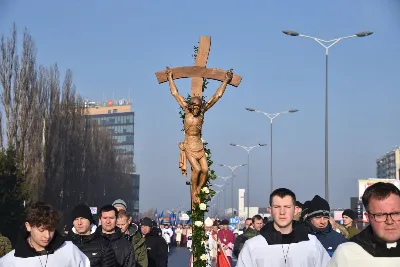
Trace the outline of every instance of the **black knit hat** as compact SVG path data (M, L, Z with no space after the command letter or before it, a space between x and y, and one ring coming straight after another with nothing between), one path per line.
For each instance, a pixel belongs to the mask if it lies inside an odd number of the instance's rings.
M329 204L326 200L321 197L317 195L315 195L313 199L310 201L310 205L307 212L307 220L318 216L329 217L330 215L330 208Z
M141 225L142 226L146 226L153 227L153 222L150 218L146 217L142 219L140 223Z
M308 214L310 211L311 205L311 201L306 201L305 203L304 201L303 207L301 213L301 220L304 221L308 215Z
M78 204L71 212L71 218L73 222L76 218L84 218L90 221L90 223L93 223L93 217L90 209L87 205L83 204Z
M303 208L303 204L299 201L296 201L296 206L297 206L302 209Z
M343 216L347 216L353 220L356 218L356 215L354 211L350 209L347 209L343 211L342 216L343 218Z

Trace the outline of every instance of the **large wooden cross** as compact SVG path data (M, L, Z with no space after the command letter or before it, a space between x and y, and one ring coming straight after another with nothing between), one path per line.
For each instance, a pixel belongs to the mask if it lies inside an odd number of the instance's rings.
M202 97L202 87L204 78L208 79L217 80L222 82L225 78L226 70L219 69L215 68L207 68L206 66L210 50L211 44L211 36L201 36L195 61L194 66L187 66L183 67L171 68L173 75L174 80L182 78L192 78L191 97L197 96ZM159 84L163 83L167 81L166 70L155 73ZM242 77L238 75L234 74L232 79L229 84L233 86L238 87L241 81Z

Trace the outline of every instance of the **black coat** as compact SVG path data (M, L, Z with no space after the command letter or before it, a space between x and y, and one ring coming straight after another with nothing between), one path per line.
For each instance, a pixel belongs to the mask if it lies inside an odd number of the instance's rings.
M89 258L91 267L115 267L116 260L114 252L109 241L104 237L102 235L98 228L96 231L90 235L79 235L72 232L74 231L70 231L66 239L73 242L85 255Z
M168 265L168 246L165 240L159 233L159 232L155 229L145 236L145 241L147 249L148 263L148 267L167 267Z
M116 259L117 262L116 267L136 267L136 262L134 254L134 250L131 242L128 241L122 233L119 227L115 227L115 233L111 234L104 234L103 232L103 236L107 237L110 242L113 249L115 253ZM99 226L100 232L101 230L101 226Z

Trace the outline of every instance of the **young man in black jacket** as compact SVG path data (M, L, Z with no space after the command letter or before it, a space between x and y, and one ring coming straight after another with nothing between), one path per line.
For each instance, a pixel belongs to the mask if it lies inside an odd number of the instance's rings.
M153 229L153 222L151 219L146 217L141 220L141 232L145 240L147 249L148 259L148 267L168 267L168 246L164 238L160 235L160 231L156 229L158 228Z
M111 245L115 253L117 263L115 267L136 267L136 262L134 254L134 250L132 244L126 239L124 234L122 234L120 228L116 226L118 211L116 208L111 205L106 205L101 208L99 214L100 216L101 226L98 227L102 230L102 235L106 237L111 243Z
M93 219L90 208L87 205L79 204L71 211L71 218L73 221L73 227L66 239L71 241L89 258L91 267L114 267L116 263L115 255L110 242L104 237L103 237L101 232L93 223Z

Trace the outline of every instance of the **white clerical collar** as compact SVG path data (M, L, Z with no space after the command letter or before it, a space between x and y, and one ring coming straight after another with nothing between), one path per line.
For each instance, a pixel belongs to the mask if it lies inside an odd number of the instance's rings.
M387 247L388 249L397 247L397 242L393 242L395 243L387 243Z

